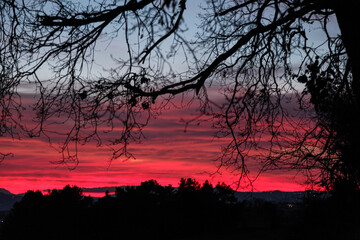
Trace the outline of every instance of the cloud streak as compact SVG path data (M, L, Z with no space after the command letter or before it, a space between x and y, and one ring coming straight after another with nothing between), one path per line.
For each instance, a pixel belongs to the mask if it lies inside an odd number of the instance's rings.
M54 148L50 146L46 138L37 138L18 140L4 137L0 139L1 151L12 152L15 156L4 160L0 165L0 177L1 187L16 193L24 192L29 189L42 189L61 188L66 184L77 185L81 187L97 187L110 186L137 185L141 182L150 179L156 179L163 185L172 184L176 187L181 177L192 177L203 183L207 178L214 183L223 181L230 185L239 179L233 172L222 169L220 174L216 174L218 162L215 161L221 152L221 147L227 144L228 138L214 138L216 130L211 127L211 123L206 121L199 124L191 124L186 127L184 120L192 120L195 116L195 109L176 109L170 108L157 118L151 120L148 126L143 131L145 138L141 143L130 145L129 150L137 158L125 161L117 160L110 162L111 152L108 147L97 147L95 143L91 142L79 148L80 163L76 169L70 171L68 167L73 166L50 164L54 162L61 160L61 156ZM254 184L254 189L259 191L272 190L297 191L305 189L303 176L298 175L294 178L294 172L278 172L262 174ZM115 129L105 136L109 139L117 136L119 132ZM250 169L255 171L259 168L256 162L249 163ZM57 143L61 144L61 137L54 135L54 147Z

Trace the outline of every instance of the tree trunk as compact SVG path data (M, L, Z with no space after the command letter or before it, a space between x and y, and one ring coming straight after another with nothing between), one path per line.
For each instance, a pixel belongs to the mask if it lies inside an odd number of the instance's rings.
M353 86L352 84L354 94L357 101L357 106L360 106L360 10L359 1L355 0L333 0L334 8L344 44L348 55L352 72L353 78Z

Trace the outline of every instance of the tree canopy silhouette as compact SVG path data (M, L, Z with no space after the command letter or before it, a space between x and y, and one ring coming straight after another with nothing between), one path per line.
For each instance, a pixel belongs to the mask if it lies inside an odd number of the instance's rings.
M232 192L217 191L207 182L202 186L193 179L181 179L187 183L196 183L198 187L194 189L191 184L186 186L186 191L191 191L191 196L184 192L181 187L177 189L171 186L162 186L155 180L143 181L140 186L134 187L117 188L114 196L107 195L95 201L90 197L83 196L81 189L75 186L66 186L61 190L52 190L47 194L43 194L39 191L28 191L20 202L15 204L6 219L0 236L4 239L22 239L26 238L37 239L87 239L91 238L102 239L163 239L176 238L198 234L206 236L219 232L226 232L233 228L242 210L242 205L236 201L225 202L221 199L230 195L234 198L234 192L227 184L217 184L216 189L226 189Z
M113 158L132 156L128 149L128 144L142 140L142 131L151 117L158 113L173 100L176 95L186 94L200 103L199 116L194 121L211 120L218 131L217 137L229 138L228 144L224 146L219 160L220 166L236 168L243 179L249 178L249 170L246 163L250 160L261 160L262 170L287 167L303 170L329 186L337 179L346 179L359 188L359 163L355 151L360 144L356 139L359 134L358 117L347 112L358 112L360 96L359 85L359 32L353 27L358 21L359 6L352 0L337 1L333 0L211 0L201 3L201 7L195 9L200 15L195 38L189 38L188 32L192 29L189 2L185 0L150 0L98 1L94 2L45 0L39 1L19 1L3 0L1 4L0 86L1 120L0 134L4 136L21 137L50 136L56 132L49 123L66 123L68 127L63 144L59 151L63 154L63 162L78 162L77 153L78 146L95 139L101 146L103 139L100 128L120 126L121 132L113 142ZM28 127L19 120L23 113L20 89L27 83L37 90L37 101L34 105L36 124ZM99 44L104 49L104 42L120 44L119 52L113 52L113 67L102 66L106 70L100 75L91 70L102 63L96 58ZM216 102L208 91L213 84L224 99ZM310 29L318 29L324 36L323 41L317 44ZM331 32L331 25L337 21L340 32ZM290 109L297 105L297 115ZM47 75L40 75L48 68ZM313 169L322 170L314 173Z
M2 239L22 239L26 238L41 239L62 239L66 238L75 239L85 239L91 228L89 221L91 214L89 211L93 204L92 198L83 196L80 188L67 185L61 190L51 190L48 195L44 195L39 191L28 191L24 196L20 202L15 203L11 211L7 217L1 235Z

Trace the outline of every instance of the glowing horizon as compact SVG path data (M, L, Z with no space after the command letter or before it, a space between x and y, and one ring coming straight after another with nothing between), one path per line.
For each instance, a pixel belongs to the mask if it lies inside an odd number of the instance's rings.
M0 165L0 188L4 188L15 194L22 193L30 190L61 189L68 184L84 188L112 186L133 186L150 179L155 179L162 185L168 185L177 186L181 178L194 178L201 183L208 179L214 186L219 182L224 182L234 188L239 177L232 170L220 169L220 173L216 173L219 162L215 161L221 152L221 148L228 140L224 138L214 138L216 130L210 127L210 123L205 123L189 125L185 130L185 123L181 120L194 118L195 111L191 109L169 109L157 118L150 121L149 125L144 128L145 139L139 144L130 144L129 149L136 159L124 161L120 159L109 162L111 152L108 147L96 147L96 143L90 143L80 147L79 153L80 164L73 170L68 169L74 166L59 165L50 163L61 160L61 155L43 138L26 138L19 140L4 137L0 139L2 151L14 153L14 157L6 158ZM299 191L306 190L305 177L293 171L264 172L253 184L253 190L249 187L239 188L240 191L252 190L257 191L269 191L273 190L290 191ZM260 163L253 162L247 162L255 177ZM116 136L116 130L107 137Z

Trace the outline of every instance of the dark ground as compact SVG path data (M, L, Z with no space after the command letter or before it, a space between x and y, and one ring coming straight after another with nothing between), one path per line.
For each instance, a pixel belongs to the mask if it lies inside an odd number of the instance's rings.
M43 239L58 240L81 239L98 239L195 240L233 240L237 239L258 240L328 240L335 239L360 240L360 207L359 196L337 197L322 198L317 196L310 196L297 203L280 203L268 202L260 199L238 202L233 196L233 191L225 185L213 187L205 184L201 187L198 183L190 179L183 182L177 190L169 187L162 187L155 181L149 181L136 188L118 189L115 196L106 196L95 201L91 198L82 196L80 188L67 186L62 190L54 190L48 195L44 195L40 192L28 192L20 202L16 204L10 212L0 212L0 219L5 219L0 225L0 240Z

